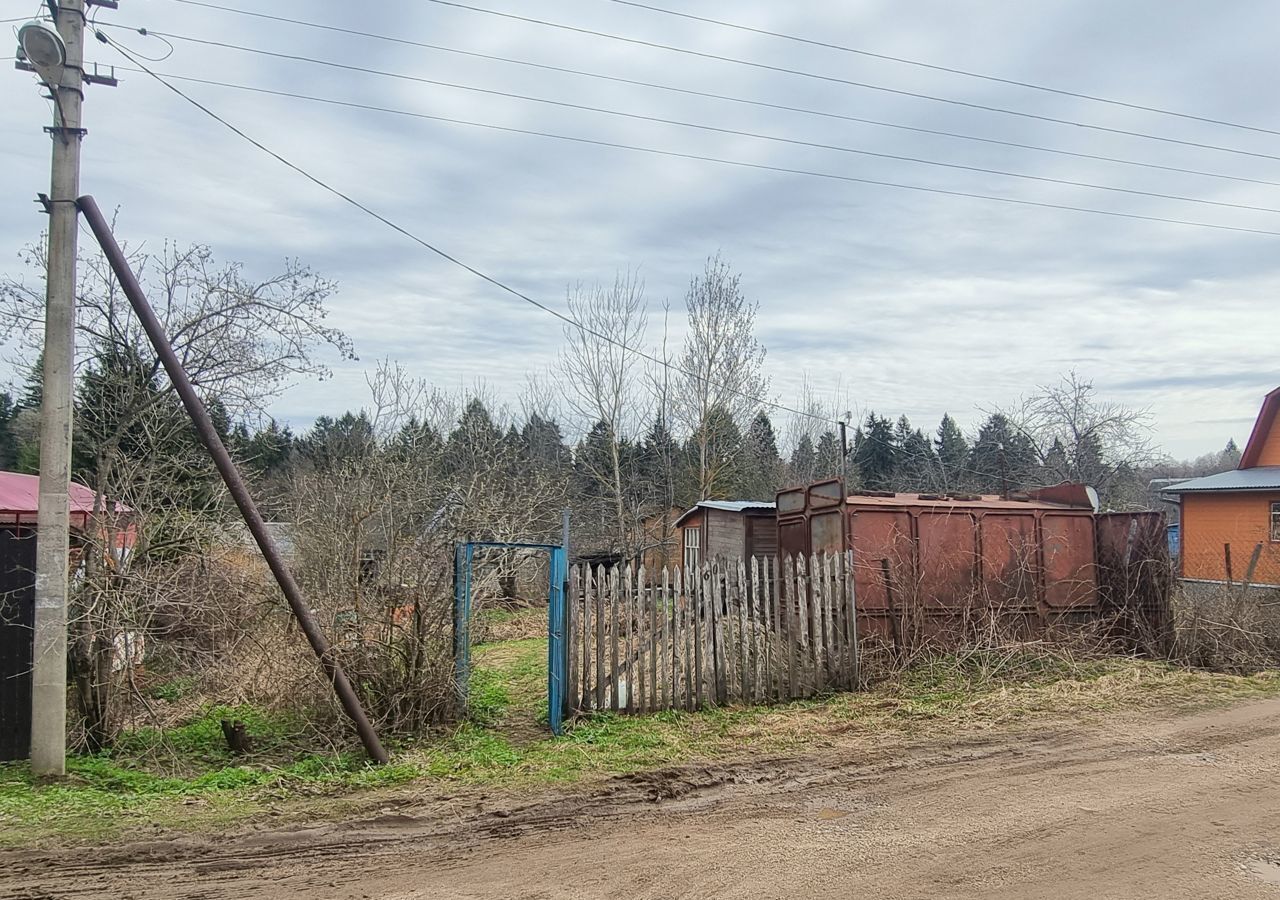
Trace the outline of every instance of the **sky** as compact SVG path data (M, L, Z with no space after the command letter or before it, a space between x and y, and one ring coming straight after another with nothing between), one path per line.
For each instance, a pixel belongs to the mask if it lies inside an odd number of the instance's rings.
M98 10L104 31L160 72L524 130L841 177L823 178L608 147L181 81L174 84L283 157L479 270L562 310L567 287L634 270L644 279L651 319L649 344L660 342L663 303L679 312L690 279L713 253L740 273L743 291L759 305L757 334L766 347L771 401L797 403L806 381L831 407L900 415L929 430L948 412L973 428L985 410L1013 403L1073 368L1107 399L1150 410L1156 442L1177 458L1244 443L1263 395L1280 384L1280 237L841 181L850 178L1280 233L1280 134L1205 122L966 76L676 17L608 0L467 0L468 4L757 64L743 65L483 13L429 0L407 0L378 15L369 3L279 0L271 14L422 43L753 101L714 99L262 19L172 0L122 0L118 11ZM118 88L90 86L85 103L82 189L117 211L117 235L148 247L170 239L207 245L263 279L295 257L338 283L329 318L355 341L357 361L329 358L334 377L297 383L274 400L269 411L303 429L316 417L369 403L366 373L381 358L450 390L479 384L515 406L531 371L546 370L562 343L562 323L452 265L281 165L144 74L120 71ZM1171 0L1041 0L1034 3L864 0L855 4L652 0L680 11L909 60L1280 132L1274 2L1241 0L1224 7ZM33 75L9 70L0 106L0 274L21 277L20 251L43 227L32 198L48 188L49 121ZM1126 160L1145 166L1094 160L848 121L845 116ZM366 73L215 46L215 41L461 85L480 91ZM1059 184L865 155L887 154L1103 186L1121 191ZM483 93L492 90L705 126L692 128ZM89 61L129 65L113 47L89 43ZM0 19L34 13L37 0L3 0ZM765 134L828 148L765 140L722 130ZM210 0L229 7L267 9L248 0ZM826 116L769 108L759 103L818 110Z

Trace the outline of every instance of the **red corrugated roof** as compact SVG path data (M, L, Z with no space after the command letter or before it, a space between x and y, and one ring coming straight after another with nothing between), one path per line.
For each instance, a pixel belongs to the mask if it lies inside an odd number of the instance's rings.
M0 472L0 523L35 524L38 507L39 476L10 472ZM70 485L69 505L73 523L81 527L94 508L95 492L87 486L72 481ZM114 509L118 512L131 512L127 506L116 503Z

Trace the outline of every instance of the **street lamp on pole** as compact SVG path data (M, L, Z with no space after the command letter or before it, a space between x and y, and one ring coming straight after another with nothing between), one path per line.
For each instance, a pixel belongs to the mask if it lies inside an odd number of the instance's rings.
M41 408L32 680L31 766L36 775L65 774L66 732L69 512L75 334L75 300L80 151L82 137L81 110L84 88L83 43L85 24L85 0L63 0L50 5L55 17L53 27L37 20L19 28L20 67L33 69L55 102L55 122L45 130L52 136L51 190L44 204L49 216Z

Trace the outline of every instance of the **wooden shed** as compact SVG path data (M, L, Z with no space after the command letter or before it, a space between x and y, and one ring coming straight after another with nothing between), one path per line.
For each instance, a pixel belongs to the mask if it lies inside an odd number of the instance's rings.
M777 553L777 536L776 503L764 501L729 501L703 500L681 515L675 524L680 533L683 565L687 568L718 559L728 560L749 559L754 556L771 557Z

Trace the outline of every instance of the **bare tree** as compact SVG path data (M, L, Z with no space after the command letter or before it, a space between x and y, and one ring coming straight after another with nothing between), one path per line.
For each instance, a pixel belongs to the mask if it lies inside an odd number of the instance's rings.
M564 327L565 341L558 364L565 384L569 387L568 402L593 444L604 453L581 453L579 463L600 487L610 506L612 539L617 551L628 557L636 547L639 514L629 501L631 476L625 469L624 442L634 435L642 419L641 409L643 361L634 351L642 348L647 328L643 283L632 273L619 274L611 287L579 285L568 294L567 304L575 324Z
M156 568L172 564L175 555L199 547L196 531L221 523L225 504L157 356L103 255L95 254L82 261L77 291L78 373L75 462L78 475L88 480L97 493L95 525L85 533L84 574L72 599L71 647L72 669L89 747L100 747L111 740L112 675L121 635L140 633L148 616L131 598ZM287 262L282 272L259 282L248 277L240 264L220 265L206 246L165 244L159 252L126 251L188 375L225 428L231 416L257 410L294 376L328 374L316 353L323 346L352 357L350 341L340 331L326 326L324 303L335 286L295 261ZM0 331L35 358L44 317L44 246L32 246L22 254L35 279L7 278L0 282ZM138 542L129 558L116 554L116 500L135 508L130 527L137 530Z
M1039 478L1047 484L1070 480L1094 486L1109 505L1121 505L1128 501L1128 489L1139 484L1134 473L1160 459L1151 434L1151 416L1147 410L1130 408L1120 403L1099 398L1092 382L1080 376L1073 369L1055 384L1044 385L1005 414L1012 426L1032 441L1041 471Z
M734 456L739 448L731 447L734 429L740 436L768 388L768 379L761 373L766 350L753 333L758 306L743 295L739 276L717 255L708 259L703 273L692 278L686 297L688 329L679 365L683 382L673 397L675 411L691 435L697 471L697 491L699 498L713 497L731 481Z

